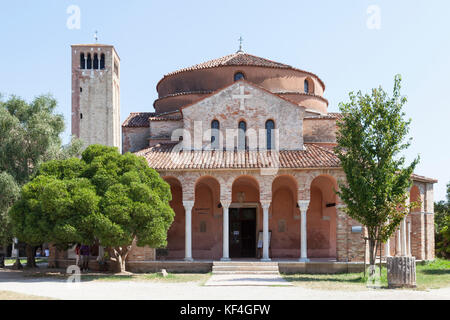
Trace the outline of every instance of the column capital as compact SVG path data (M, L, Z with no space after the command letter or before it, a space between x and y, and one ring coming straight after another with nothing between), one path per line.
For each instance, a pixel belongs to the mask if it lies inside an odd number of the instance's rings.
M221 200L220 202L222 205L222 207L229 208L231 204L231 200Z
M260 200L261 206L264 208L262 209L268 210L271 204L271 201L269 200Z
M194 201L183 201L183 205L186 210L192 210L192 209L194 206Z
M306 213L310 204L310 200L299 200L298 203L301 213Z

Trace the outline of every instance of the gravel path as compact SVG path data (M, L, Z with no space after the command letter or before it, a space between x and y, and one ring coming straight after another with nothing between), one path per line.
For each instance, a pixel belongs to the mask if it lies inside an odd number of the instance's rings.
M395 300L434 299L450 299L450 288L426 291L402 290L388 290L344 291L328 291L305 288L296 286L292 287L231 286L223 287L212 287L202 286L198 283L167 283L147 281L93 281L70 284L63 280L41 278L37 279L27 279L15 274L11 274L5 278L4 272L0 279L0 290L11 291L19 293L53 298L74 300L81 299L89 300L96 299L112 299L165 300L227 300L231 298L235 300L257 299L272 300L348 299L384 299Z

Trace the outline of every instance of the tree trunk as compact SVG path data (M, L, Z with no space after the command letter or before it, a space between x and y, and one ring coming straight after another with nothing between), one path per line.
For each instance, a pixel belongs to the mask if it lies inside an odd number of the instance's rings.
M32 246L28 244L26 245L26 249L27 261L26 268L37 268L36 262L35 259L35 247Z
M387 264L388 282L389 288L416 288L416 262L414 257L387 257Z
M125 246L127 247L117 247L113 249L114 255L116 259L118 270L120 270L121 275L122 274L126 274L126 260L128 255L131 248L130 246Z
M369 277L373 276L375 272L376 268L375 269L376 257L376 248L377 250L376 240L372 239L369 238L369 266L370 264L369 271Z

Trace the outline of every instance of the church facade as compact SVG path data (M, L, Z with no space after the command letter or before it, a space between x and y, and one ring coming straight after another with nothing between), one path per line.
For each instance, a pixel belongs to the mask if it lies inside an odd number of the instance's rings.
M134 247L128 259L130 264L158 260L186 262L249 259L310 262L317 261L354 262L363 260L365 252L364 228L344 213L342 203L335 193L339 182L346 179L333 148L336 144L336 123L342 115L328 112L328 100L324 97L325 83L316 74L240 51L236 53L167 74L157 84L158 99L154 103L154 112L131 113L122 125L122 136L118 139L116 125L104 123L106 136L99 135L96 125L99 115L116 124L120 106L120 61L114 47L99 45L72 46L72 117L74 134L87 138L90 143L99 143L121 147L123 152L131 152L144 157L170 186L173 198L170 204L175 213L175 219L168 233L168 247L163 249ZM434 260L434 245L433 184L438 181L413 174L410 201L421 200L421 207L410 213L396 233L383 248L382 256L397 255L413 255L418 260Z
M245 53L240 50L236 53L171 73L163 77L157 86L159 97L154 103L155 113L132 113L123 124L123 152L133 152L146 158L149 166L156 169L171 186L173 197L171 205L175 212L175 220L168 235L167 259L202 260L224 260L248 258L309 261L315 259L342 261L361 261L364 257L364 229L342 211L343 205L334 191L338 189L338 181L344 180L345 176L333 151L336 141L336 123L341 114L327 112L328 102L324 96L325 83L313 73ZM398 232L384 248L383 255L410 254L421 260L434 259L433 179L414 175L411 200L421 200L423 206L410 214Z

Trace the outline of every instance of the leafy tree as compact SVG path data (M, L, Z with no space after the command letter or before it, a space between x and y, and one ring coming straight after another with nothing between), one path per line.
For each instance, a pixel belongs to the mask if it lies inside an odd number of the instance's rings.
M444 258L450 258L450 182L447 185L447 201L441 201L435 204L435 242L436 252L437 256Z
M9 174L5 172L1 172L0 175L0 243L5 247L11 241L12 237L12 233L10 220L7 214L9 209L19 196L20 190L13 177Z
M44 242L52 243L61 249L66 249L73 243L91 243L94 239L94 223L93 219L98 208L99 199L94 188L88 179L78 177L79 171L83 166L81 159L75 158L63 161L52 161L42 165L37 176L22 188L20 199L16 202L10 211L10 217L12 222L14 234L31 246L36 246Z
M345 182L339 181L340 192L336 192L346 205L346 213L352 218L358 221L367 228L370 258L370 264L374 266L377 250L395 231L408 213L411 207L416 207L415 203L408 205L406 201L408 189L411 185L411 176L420 158L415 159L411 164L405 166L405 158L399 154L409 147L411 139L405 142L409 129L410 120L405 120L402 110L403 105L408 101L400 95L401 77L396 75L392 98L381 88L373 89L371 94L349 93L350 102L340 104L340 109L343 115L342 120L338 122L337 145L335 149L347 178Z
M84 151L81 159L67 159L47 162L40 167L37 177L23 188L21 200L11 209L11 217L16 227L15 232L30 243L51 242L63 248L73 243L93 244L94 240L99 240L103 246L108 247L121 272L125 271L125 263L132 244L136 238L138 246L160 247L167 245L167 232L173 221L174 213L169 204L171 198L170 187L159 175L156 171L148 167L145 159L129 153L121 155L116 148L94 145Z
M155 170L149 168L144 158L128 153L122 156L116 148L95 145L89 147L83 154L82 159L86 162L87 166L84 176L88 178L96 188L97 194L101 197L100 206L100 214L96 231L96 235L103 246L108 247L121 272L125 272L125 265L133 240L136 239L138 246L162 247L167 245L167 232L174 219L174 213L169 204L171 198L170 187L159 175Z
M43 95L35 98L30 104L15 95L4 101L0 96L0 173L8 174L12 179L3 180L11 184L7 189L12 190L17 186L22 187L35 175L41 163L54 157L61 158L72 156L79 151L79 141L75 140L69 145L62 149L60 135L64 129L64 120L62 115L55 113L57 101L49 95ZM27 251L27 266L35 267L34 254L34 248L29 247ZM0 233L9 237L11 228L9 224L0 224ZM12 202L7 206L2 208L1 215L3 220Z

